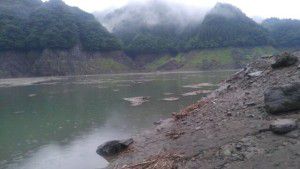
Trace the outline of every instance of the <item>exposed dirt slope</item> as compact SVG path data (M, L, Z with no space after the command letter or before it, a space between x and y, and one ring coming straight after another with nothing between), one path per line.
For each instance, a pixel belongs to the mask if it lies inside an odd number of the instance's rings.
M299 61L296 65L275 70L271 68L271 64L274 60L274 56L269 58L262 58L250 64L243 70L237 73L227 80L223 82L220 88L205 98L178 113L174 114L172 118L166 120L148 131L133 138L135 142L130 147L127 151L119 155L116 160L111 163L110 168L122 168L145 169L149 168L162 169L176 168L185 169L201 169L220 168L237 169L244 168L269 169L274 168L291 169L300 167L300 130L298 129L285 135L277 135L265 129L267 129L272 121L279 118L290 118L300 120L300 115L299 111L289 113L275 116L267 113L264 107L264 92L268 87L289 84L300 80Z

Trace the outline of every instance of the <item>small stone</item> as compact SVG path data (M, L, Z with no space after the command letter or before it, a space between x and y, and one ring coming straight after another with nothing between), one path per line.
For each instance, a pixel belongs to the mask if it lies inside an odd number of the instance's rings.
M224 155L226 156L230 156L231 155L231 151L229 149L225 149L223 152Z
M279 119L271 123L270 128L270 129L273 133L280 134L285 134L296 129L297 127L297 125L296 120L292 119Z
M245 103L247 107L248 106L255 106L257 104L254 102L248 102L250 103Z
M256 77L261 76L262 72L263 71L258 71L254 72L247 74L251 77Z
M195 130L201 130L201 129L200 125L199 127L196 127Z
M155 125L159 125L163 122L160 120L152 123Z
M241 149L242 151L242 145L238 143L238 144L235 145L236 150L240 151Z
M256 117L252 114L251 114L246 117L252 118Z
M182 121L181 124L186 125L187 123L187 121Z

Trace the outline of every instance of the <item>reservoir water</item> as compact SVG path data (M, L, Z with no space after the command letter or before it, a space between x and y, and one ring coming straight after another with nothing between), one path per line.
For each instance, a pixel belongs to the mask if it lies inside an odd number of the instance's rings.
M217 84L228 77L233 71L211 71L207 72L152 73L146 74L126 74L108 75L44 78L4 79L0 80L0 169L99 169L106 166L107 162L95 153L98 145L109 140L127 138L152 126L154 122L171 116L171 112L177 112L200 99L206 94L188 95L183 96L182 94L198 90L212 90L217 88ZM123 99L137 96L150 96L149 101L137 106L133 106ZM178 97L178 101L167 101L161 100L168 97ZM208 83L212 85L199 85L194 88L191 84Z

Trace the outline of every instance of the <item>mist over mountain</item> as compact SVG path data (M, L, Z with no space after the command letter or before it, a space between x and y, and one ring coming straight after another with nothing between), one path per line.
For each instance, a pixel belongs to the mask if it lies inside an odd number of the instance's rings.
M139 53L155 53L171 51L177 51L182 45L182 40L185 36L186 30L201 23L207 10L208 9L198 9L180 5L178 4L173 4L159 0L154 0L142 3L133 3L121 8L105 14L96 14L101 22L105 26L113 33L123 41L124 46L127 51L134 54Z
M129 54L153 53L186 51L195 49L214 48L232 46L255 46L268 45L270 41L267 30L247 16L239 9L229 4L219 3L211 9L200 9L196 10L187 7L183 7L175 4L171 4L161 0L153 0L146 3L134 3L108 13L104 15L97 15L99 20L115 35L122 40L124 48Z
M153 27L161 25L165 25L176 24L178 30L183 29L188 25L196 22L200 22L203 20L204 16L208 9L200 8L195 8L187 6L180 4L172 3L160 0L149 0L151 1L130 3L128 5L118 9L108 12L100 12L95 14L99 19L103 25L107 27L111 31L118 31L114 29L119 29L122 25L124 21L137 24L136 27Z

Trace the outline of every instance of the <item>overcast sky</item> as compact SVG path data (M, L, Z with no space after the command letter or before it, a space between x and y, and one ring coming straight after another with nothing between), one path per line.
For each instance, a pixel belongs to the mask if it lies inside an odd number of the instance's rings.
M265 18L269 17L290 18L295 18L300 19L300 0L166 0L169 1L186 4L189 5L203 7L209 7L213 6L217 2L225 2L230 3L238 7L249 16L251 17L255 16L259 16ZM139 1L143 2L148 0L63 0L68 4L72 6L76 6L86 11L90 12L106 10L123 6L132 1Z

